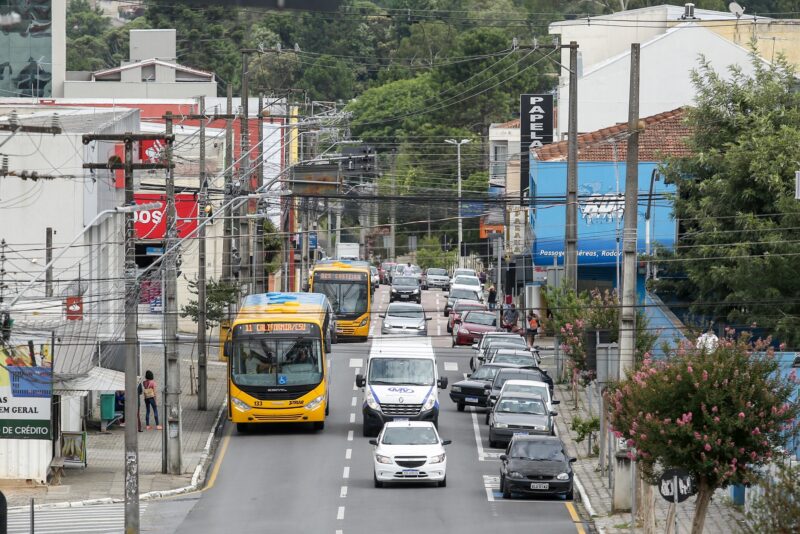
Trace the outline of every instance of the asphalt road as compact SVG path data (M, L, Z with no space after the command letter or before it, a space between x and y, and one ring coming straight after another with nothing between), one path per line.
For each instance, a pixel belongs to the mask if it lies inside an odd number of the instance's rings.
M409 530L436 533L536 532L551 533L581 533L589 529L578 519L577 506L560 498L504 500L497 490L500 449L489 449L487 427L482 424L484 411L459 413L445 391L441 391L440 435L454 442L448 446L448 486L443 488L421 485L373 488L371 446L361 435L361 392L354 388L354 378L368 357L369 343L342 343L335 345L331 361L331 412L322 433L296 425L269 426L243 436L227 425L206 490L188 496L150 503L143 519L143 532L200 534L249 532L253 533L408 534ZM470 348L452 349L442 312L444 301L439 290L424 292L423 305L433 319L428 323L441 375L447 376L451 384L467 373ZM372 335L380 335L379 313L387 307L388 292L385 286L379 290L373 312Z

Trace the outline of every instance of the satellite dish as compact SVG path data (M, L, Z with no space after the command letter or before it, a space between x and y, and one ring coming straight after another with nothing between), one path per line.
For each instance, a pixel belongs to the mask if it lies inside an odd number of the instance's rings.
M736 15L737 18L741 17L745 10L745 8L739 5L737 2L734 1L730 3L728 7L730 12Z

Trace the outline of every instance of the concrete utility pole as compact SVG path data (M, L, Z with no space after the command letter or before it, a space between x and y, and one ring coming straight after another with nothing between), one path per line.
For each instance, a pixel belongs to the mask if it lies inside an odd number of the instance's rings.
M470 143L470 139L463 139L459 141L454 139L446 139L445 142L451 144L455 144L457 147L457 179L458 209L458 266L463 268L463 255L462 251L463 233L462 210L462 185L461 162L461 145Z
M45 262L48 266L52 261L53 235L53 227L46 227L46 257ZM53 289L52 285L53 281L53 271L52 266L46 270L45 287L45 293L46 297L53 297Z
M640 44L634 42L631 46L631 64L629 110L625 192L623 239L622 296L620 319L619 378L623 379L627 371L633 368L635 351L636 285L637 267L636 263L637 241L638 167L639 95ZM632 463L624 451L617 450L614 466L614 476L613 507L616 512L632 509L635 500L632 494L636 486Z
M206 228L203 224L198 230L198 270L197 283L198 317L197 337L198 349L198 410L207 411L207 354L206 331ZM206 150L205 119L201 117L199 125L200 148L199 157L199 165L198 218L205 220L205 212L207 197L206 160ZM205 97L200 97L199 101L201 115L205 109Z
M567 177L566 214L565 243L565 253L564 262L566 287L577 291L577 220L578 202L577 195L578 181L577 164L578 156L577 93L578 78L577 73L578 66L577 61L578 45L576 41L571 41L569 47L570 51L569 74L568 147Z
M125 183L125 235L124 243L125 257L125 321L124 336L125 358L125 398L129 400L125 404L125 418L128 423L125 429L124 463L125 521L125 534L139 534L139 472L138 449L138 412L137 393L138 377L137 339L138 301L137 270L135 260L135 237L133 213L134 209L134 190L133 169L162 169L171 164L153 163L133 164L133 143L144 140L165 140L169 144L173 143L174 137L161 134L126 134L87 134L82 137L83 144L87 144L93 141L102 141L123 142L125 147L124 162L116 162L99 164L93 163L84 164L82 168L114 170L124 169Z
M263 293L267 291L267 282L265 274L264 255L264 219L258 217L255 222L255 238L253 250L254 262L254 293ZM257 162L256 166L257 170L257 188L260 189L264 184L264 153L263 142L264 104L263 94L259 96L258 105L258 127ZM259 216L263 215L266 219L266 207L261 214L262 203L259 201L257 212Z
M241 167L240 194L248 194L250 190L250 159L249 132L249 51L242 51L242 81L241 104L242 111L240 124L241 132ZM241 259L241 266L239 278L241 286L245 288L246 293L252 293L253 283L250 262L251 249L250 244L251 235L250 226L250 221L247 217L249 210L249 202L240 204L238 246Z
M390 242L389 259L397 263L396 248L396 164L396 149L392 149L392 161L390 179L391 177L391 191L392 199L390 206ZM340 215L337 218L337 245L339 241L339 237Z
M233 226L232 217L232 212L230 205L232 190L233 130L232 90L232 86L228 83L227 90L227 104L226 111L227 117L226 124L225 147L224 163L225 167L224 182L224 204L225 206L223 216L223 242L222 279L227 283L232 282L232 230Z
M164 359L164 389L164 414L166 421L165 430L162 434L162 473L181 474L181 441L180 368L177 341L178 312L177 303L177 264L178 250L165 257L164 282L164 297L163 332L165 348ZM168 165L165 190L167 203L166 208L166 252L174 247L177 237L177 221L176 212L172 146L169 142L166 147L166 158ZM173 119L171 111L165 114L165 132L168 137L173 135Z

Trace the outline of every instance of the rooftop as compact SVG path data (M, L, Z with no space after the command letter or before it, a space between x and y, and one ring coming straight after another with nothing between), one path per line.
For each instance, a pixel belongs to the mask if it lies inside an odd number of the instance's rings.
M16 113L19 124L26 126L60 126L65 133L91 133L101 130L122 118L133 113L138 113L138 110L125 108L116 108L112 110L107 108L78 108L60 107L56 108L48 105L0 105L0 123L8 123L12 113Z
M639 161L659 161L666 157L686 157L692 153L685 141L693 132L685 121L685 108L679 108L640 119L645 125L639 136ZM578 135L578 143L579 161L625 161L627 156L628 123L620 123L613 126ZM539 161L566 161L568 151L568 141L561 141L543 147L533 152Z

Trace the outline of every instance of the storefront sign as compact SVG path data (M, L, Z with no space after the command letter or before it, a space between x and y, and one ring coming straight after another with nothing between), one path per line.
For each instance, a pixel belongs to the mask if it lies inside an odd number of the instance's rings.
M65 304L66 320L83 320L83 302L81 296L75 296L73 297L66 297Z
M140 211L134 213L135 228L136 238L142 240L163 240L166 235L166 196L158 193L136 193L134 197L136 204L142 204L156 202L161 202L163 206L159 209ZM182 238L187 236L197 229L198 223L198 206L196 198L191 194L178 194L175 199L178 237Z
M0 349L0 357L3 361L0 371L0 439L51 439L52 357L48 344L7 347Z
M530 151L536 149L553 142L554 120L553 94L522 94L520 98L520 116L521 122L520 126L521 154L520 191L521 197L524 197L524 192L529 188L530 162Z

